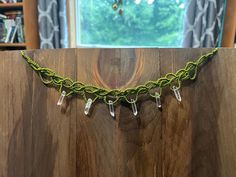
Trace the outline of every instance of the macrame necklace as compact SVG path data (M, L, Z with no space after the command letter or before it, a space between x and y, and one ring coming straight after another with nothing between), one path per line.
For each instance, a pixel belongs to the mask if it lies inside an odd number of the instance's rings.
M115 110L114 105L121 101L125 101L132 105L131 106L134 116L138 115L137 105L136 104L140 95L148 94L151 97L156 100L157 107L160 108L162 107L161 101L162 89L168 87L172 90L176 98L180 103L182 99L180 92L180 88L183 81L188 80L192 80L196 79L198 70L199 67L206 62L215 55L218 49L217 48L207 54L203 55L197 60L188 62L184 68L179 70L175 73L169 73L155 81L149 81L142 85L139 85L135 87L121 90L122 89L108 89L90 85L85 84L81 82L75 81L69 78L57 75L54 71L48 68L42 67L32 59L23 51L21 51L22 56L36 73L38 74L41 80L46 86L50 86L58 89L61 95L57 103L57 105L61 106L65 97L76 95L82 96L86 103L84 110L85 115L89 114L92 104L97 100L102 100L108 105L111 117L115 117Z

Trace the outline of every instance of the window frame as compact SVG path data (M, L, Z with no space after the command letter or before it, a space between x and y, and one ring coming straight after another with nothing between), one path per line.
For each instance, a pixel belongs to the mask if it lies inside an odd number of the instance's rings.
M78 35L80 31L79 29L80 27L80 17L78 0L70 0L68 5L70 9L69 12L70 19L69 21L70 27L69 25L70 32L69 30L70 36L69 34L70 40L69 39L70 47L75 48L85 48L83 47L90 48L182 48L182 44L179 46L162 46L158 45L154 46L137 46L127 45L129 46L123 45L118 46L112 45L104 45L94 44L96 45L90 44L84 44L80 45L79 40L80 42L80 35ZM71 10L72 9L74 10Z

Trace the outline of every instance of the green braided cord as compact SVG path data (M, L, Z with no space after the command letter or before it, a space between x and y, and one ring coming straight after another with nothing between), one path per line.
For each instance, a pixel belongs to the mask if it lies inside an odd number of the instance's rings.
M152 97L156 98L161 96L162 90L163 88L169 86L172 90L173 86L180 88L182 81L187 80L194 80L197 76L198 69L202 64L206 63L209 59L215 55L218 50L217 48L209 53L202 56L195 61L191 61L187 63L184 69L180 69L175 73L169 73L155 81L149 81L142 85L137 86L133 88L128 88L123 90L119 89L107 89L85 84L81 82L75 81L71 79L66 77L62 77L58 75L51 69L42 67L34 61L28 56L26 55L24 51L21 51L22 56L27 62L31 67L39 76L42 81L45 85L54 87L58 89L61 94L63 90L66 91L66 96L74 95L77 94L83 97L87 102L87 96L85 96L89 94L94 103L98 99L103 100L108 105L108 100L112 100L113 104L121 100L124 100L130 103L136 102L138 100L138 96L142 94L148 94ZM158 94L157 92L154 94L150 92L157 88L159 90Z

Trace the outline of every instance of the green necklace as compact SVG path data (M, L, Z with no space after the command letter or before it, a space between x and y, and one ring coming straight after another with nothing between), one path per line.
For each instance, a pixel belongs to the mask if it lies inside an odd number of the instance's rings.
M108 89L90 85L87 85L81 82L75 81L69 78L57 75L54 71L48 68L42 67L32 59L23 51L21 51L22 56L31 67L39 76L41 80L46 86L50 86L55 88L59 91L61 95L58 101L57 105L62 105L64 98L69 96L78 95L82 96L86 103L85 106L84 112L87 116L93 103L97 100L102 100L108 105L111 116L115 118L115 112L114 105L121 101L125 101L131 104L132 109L134 116L137 116L138 112L136 104L140 95L146 94L155 99L158 108L162 108L161 102L162 88L168 87L172 90L177 100L181 102L180 88L183 81L188 80L192 80L196 79L199 67L206 62L215 55L218 50L217 48L212 51L202 56L198 59L194 61L188 62L184 68L179 70L175 73L169 73L155 81L147 81L145 84L136 86L137 87L122 89ZM154 91L158 89L158 92Z

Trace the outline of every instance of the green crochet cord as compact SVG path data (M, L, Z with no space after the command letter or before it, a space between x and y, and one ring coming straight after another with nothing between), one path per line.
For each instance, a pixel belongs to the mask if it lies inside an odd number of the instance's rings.
M194 61L191 61L187 63L184 69L179 70L175 73L169 73L155 81L149 81L142 85L137 86L132 88L122 89L124 90L118 89L107 89L95 86L85 84L77 81L73 81L72 79L66 77L62 77L58 75L51 69L42 67L32 59L23 51L21 51L22 56L36 73L37 73L44 84L48 86L54 87L59 90L59 92L65 91L67 96L78 95L82 96L87 102L87 96L90 96L94 103L97 99L102 100L108 105L110 100L114 104L119 101L124 100L130 103L136 102L138 100L138 96L142 94L148 94L154 98L159 98L162 93L162 89L168 86L172 89L174 85L177 89L180 88L182 81L187 80L194 80L197 76L198 69L202 64L206 63L209 59L215 55L218 50L217 48L207 54L203 55L198 59ZM152 92L158 88L158 93L153 94Z

